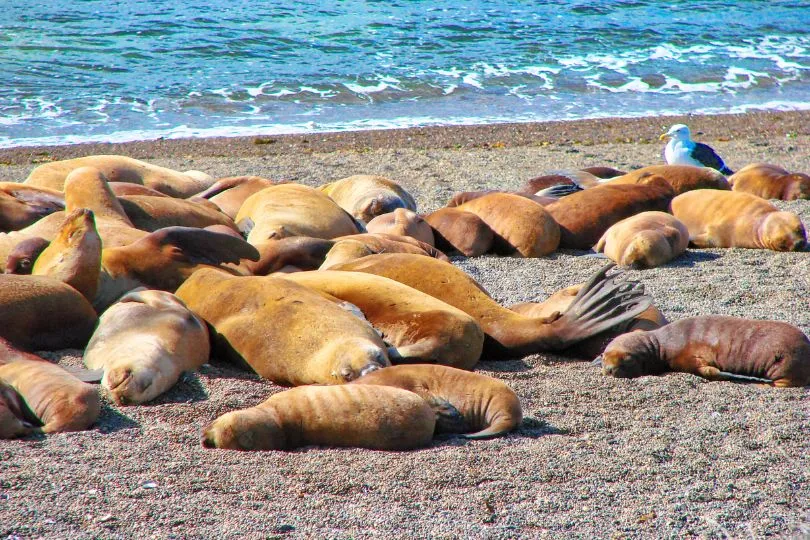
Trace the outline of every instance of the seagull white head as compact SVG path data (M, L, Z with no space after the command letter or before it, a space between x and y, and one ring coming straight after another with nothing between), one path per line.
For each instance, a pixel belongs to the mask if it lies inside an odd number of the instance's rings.
M667 138L671 138L685 141L690 140L691 135L689 129L686 125L682 124L676 124L671 127L667 133L663 134L659 137L660 140L664 140Z

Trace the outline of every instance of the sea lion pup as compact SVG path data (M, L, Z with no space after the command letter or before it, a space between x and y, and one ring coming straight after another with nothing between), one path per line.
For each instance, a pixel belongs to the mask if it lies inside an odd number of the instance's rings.
M483 287L461 270L449 263L435 259L407 254L377 254L340 265L333 269L372 273L398 281L460 309L477 321L485 333L485 353L510 356L524 356L542 351L559 350L635 317L650 305L650 298L643 295L643 285L621 280L621 275L605 277L613 263L607 265L593 275L583 286L566 312L547 319L536 319L525 317L500 305L490 297Z
M97 320L96 313L86 298L71 286L52 278L41 276L24 276L9 274L0 274L0 336L8 340L16 347L28 350L55 350L67 348L83 348L91 336Z
M0 182L0 232L15 231L27 227L47 215L64 209L64 195L57 191L44 188L38 188L14 182Z
M328 253L337 241L300 236L273 240L257 243L255 247L260 255L258 261L243 261L239 266L248 273L257 276L262 276L277 272L294 272L310 270L317 270L324 262Z
M296 236L305 236L328 239L362 232L355 220L329 197L313 188L297 184L281 184L263 189L247 198L240 209L235 220L240 230L247 235L248 242L255 244L268 240Z
M114 195L117 197L135 195L165 197L170 197L158 191L139 184L135 184L126 182L108 182L110 188Z
M339 264L377 253L408 253L437 258L442 260L449 261L448 257L442 252L430 245L409 237L396 236L380 233L375 234L365 233L337 238L333 246L329 251L319 269L325 270Z
M414 238L431 246L435 245L434 235L431 227L423 218L411 210L403 208L398 208L391 212L380 215L369 221L366 226L368 233L381 233L398 236L404 236Z
M9 343L0 338L0 378L13 388L23 399L27 407L42 424L42 428L32 428L32 432L49 433L86 430L95 422L100 414L101 404L98 392L95 387L81 381L64 369L37 356L17 350Z
M385 177L374 175L354 175L320 186L318 189L331 198L342 208L357 219L362 220L365 224L377 216L391 212L398 208L403 208L416 211L416 203L412 196L397 183Z
M481 191L468 191L455 193L451 199L447 202L446 207L457 207L478 198L495 193L508 193L525 198L544 206L557 201L559 197L542 196L530 193L518 192L514 192L506 190L483 190Z
M36 259L51 242L40 237L31 237L17 244L8 255L4 272L10 274L27 275L31 274Z
M70 285L91 302L95 297L98 288L102 248L101 239L96 229L93 212L87 209L78 209L68 215L61 229L57 235L35 260L31 275L47 276Z
M495 234L492 250L499 254L516 255L528 258L540 257L555 251L560 243L560 227L552 216L540 205L523 197L507 193L491 193L462 204L457 209L475 214L490 227Z
M468 257L478 256L488 252L492 247L495 235L491 228L477 215L455 208L442 208L424 217L433 230L436 247L445 252L457 251Z
M803 249L806 243L806 231L799 217L795 213L779 211L773 204L757 196L737 191L695 190L677 196L672 202L672 214L685 224L689 232L691 243L700 248L714 247L723 248L733 247L767 249L778 251L795 251Z
M709 167L700 167L689 165L655 165L637 169L619 177L611 179L607 184L635 184L644 178L654 175L660 176L671 185L676 195L698 189L708 189L727 190L731 189L729 182L724 175L717 170Z
M662 265L683 253L687 248L689 241L689 233L685 225L672 215L664 212L650 211L632 216L612 225L599 240L593 250L603 252L612 260L621 266L637 268L652 268Z
M365 448L377 450L408 450L428 446L432 439L436 422L434 413L424 400L412 392L388 386L358 385L310 386L290 389L275 394L258 406L228 413L218 418L204 429L201 442L204 447L240 450L288 450L309 445Z
M339 306L336 299L280 277L235 277L216 269L197 270L175 293L196 314L204 319L213 329L215 349L220 355L237 363L245 363L260 376L282 385L327 384L341 384L373 370L390 365L385 344L369 323Z
M189 200L177 199L169 197L157 197L137 195L119 197L119 201L127 216L135 227L144 231L153 232L158 229L171 226L180 226L202 228L212 225L223 225L237 230L233 220L218 209L209 207L209 201L204 200L200 203Z
M522 410L519 399L513 390L502 381L487 376L442 365L421 365L417 364L388 367L366 375L350 383L384 386L392 386L416 393L428 403L436 413L436 432L461 433L465 438L480 439L501 436L515 429L522 422Z
M25 181L28 185L44 187L61 191L64 187L65 178L75 169L89 166L97 169L111 182L125 182L144 185L172 197L186 198L207 188L215 181L212 177L198 171L180 172L121 155L93 155L78 158L56 161L40 165L33 170Z
M232 219L235 219L241 206L248 197L265 188L277 184L269 179L257 176L237 176L219 179L207 189L193 196L189 200L205 199L215 204L227 215Z
M666 180L659 176L653 175L639 180L639 184L605 184L569 195L544 208L559 224L561 232L559 247L573 249L590 249L600 238L611 225L640 212L654 210L667 211L675 192Z
M669 371L692 373L711 380L733 380L747 382L766 382L778 387L801 386L810 385L810 340L797 328L784 322L742 319L733 317L709 315L679 320L653 331L635 332L619 336L609 344L600 360L604 374L619 377L635 377L648 374L659 374Z
M414 361L444 364L464 369L472 369L481 355L485 335L475 320L464 312L417 290L393 280L368 273L320 270L290 274L284 278L307 287L332 296L356 306L376 330L380 332L384 341L391 346L388 350L392 362Z
M787 201L801 199L810 199L810 175L799 173L792 173L776 165L760 163L748 164L727 179L735 191L741 191L767 199L778 199Z
M206 324L187 309L184 303L171 293L154 290L141 290L128 293L103 313L97 327L84 352L83 361L90 370L103 369L102 385L109 391L114 401L122 405L143 403L152 400L173 386L183 371L194 371L209 360L210 352L209 336Z

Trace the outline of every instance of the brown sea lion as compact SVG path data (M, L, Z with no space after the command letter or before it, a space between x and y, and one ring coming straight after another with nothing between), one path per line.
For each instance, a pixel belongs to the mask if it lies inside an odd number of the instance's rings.
M119 197L119 201L127 216L134 226L139 229L150 232L169 226L178 226L204 228L211 225L223 225L236 230L236 226L231 218L217 209L211 209L207 200L202 203L168 197L158 197L135 195Z
M591 167L586 167L580 170L593 175L600 179L610 179L624 175L627 172L606 166L593 166Z
M740 191L761 197L765 199L778 199L787 201L801 199L810 199L810 175L802 173L792 173L776 165L760 163L747 165L728 178L733 191Z
M371 273L393 279L441 300L460 309L477 321L486 334L485 353L510 356L521 356L542 351L560 350L635 317L650 305L650 298L642 295L643 286L633 282L622 282L619 275L607 278L606 274L613 265L609 264L599 271L583 286L566 312L549 319L536 319L525 317L500 305L486 293L483 287L461 270L449 263L435 259L405 254L381 254L370 256L337 266L335 270L345 270Z
M305 236L329 239L361 232L355 220L328 196L310 187L297 184L282 184L263 189L247 198L240 209L235 220L240 230L247 235L248 241L253 244L269 240L295 236Z
M566 170L562 170L539 176L531 179L525 182L518 191L522 193L537 194L555 186L570 186L577 190L590 188L599 185L601 178L587 171Z
M724 175L717 170L709 167L698 167L690 165L667 165L649 166L637 169L619 177L610 180L608 184L637 184L641 180L652 175L658 175L668 182L673 188L676 196L691 190L702 189L730 190L730 184Z
M10 439L27 435L33 431L33 425L26 420L23 411L25 405L20 395L7 383L0 379L0 439Z
M31 237L17 244L8 255L5 268L4 273L12 274L27 275L31 274L34 264L37 258L51 242L40 237Z
M256 248L260 255L259 261L243 261L240 266L252 275L261 276L276 272L294 272L318 269L324 262L328 253L337 241L300 236L261 242L256 244Z
M372 370L389 365L385 344L368 322L340 307L335 299L283 278L270 276L260 277L234 277L215 269L197 270L175 293L196 314L213 327L215 350L222 356L238 363L245 363L261 376L282 385L339 384L353 379Z
M468 191L455 193L453 197L447 202L446 207L457 207L475 199L495 193L508 193L525 198L544 206L557 201L558 197L541 196L531 193L515 192L504 190L484 190L480 191Z
M742 319L733 317L710 315L678 320L657 330L625 334L616 338L609 344L600 360L604 374L619 377L635 377L648 374L659 374L670 371L692 373L711 380L733 380L751 382L764 382L780 387L810 385L810 340L797 328L784 322Z
M158 191L139 184L135 184L126 182L108 182L110 189L116 197L136 195L154 196L161 197L170 197Z
M791 251L803 249L806 243L806 231L799 217L795 213L779 211L773 204L757 196L737 191L695 190L680 195L672 200L672 212L675 217L685 224L689 232L691 244L701 248L710 247L726 248L731 247L770 249L777 251Z
M0 232L15 231L27 227L47 215L64 209L64 195L59 191L35 187L13 182L0 182Z
M475 214L490 227L495 234L493 248L495 252L509 255L514 254L529 258L540 257L555 251L560 243L560 227L552 216L540 205L523 197L507 193L491 193L465 203L457 209Z
M632 216L616 223L607 230L594 247L595 251L604 253L612 260L621 266L639 268L652 268L662 265L678 256L686 250L689 242L689 233L685 225L672 215L664 212L650 211Z
M336 238L333 245L319 269L325 270L339 264L377 253L408 253L438 258L442 260L449 260L445 254L432 246L410 237L397 236L380 233L365 233Z
M465 438L480 439L501 436L516 428L522 422L522 410L519 399L513 390L502 381L480 374L441 365L422 365L390 366L366 375L350 383L397 387L417 394L427 402L436 413L436 432L462 433Z
M366 448L380 450L407 450L430 445L435 427L435 415L424 400L412 392L387 386L357 385L311 386L295 388L275 394L258 406L228 413L218 418L203 430L202 445L207 448L222 448L238 450L287 450L310 445Z
M391 346L388 351L391 362L414 361L444 364L470 370L479 360L483 348L484 333L475 321L469 315L433 297L391 279L366 273L356 272L319 270L311 272L299 272L284 277L299 284L345 301L359 308L371 325L380 332L385 342Z
M222 211L232 219L235 219L241 206L248 197L265 188L276 184L276 182L266 178L255 176L238 176L219 179L207 189L195 195L191 200L195 200L199 198L206 199L217 205Z
M607 184L580 191L562 198L557 202L544 208L559 223L561 234L559 248L590 249L611 225L640 212L654 210L667 211L674 194L673 189L667 181L660 177L654 175L640 180L638 184L627 185L623 184Z
M405 236L413 238L430 245L431 247L435 245L434 235L430 226L423 218L411 210L403 208L397 208L392 212L380 215L369 221L366 226L368 233L382 233L397 236Z
M71 159L56 161L40 165L33 170L25 181L26 184L63 191L66 177L74 170L81 167L92 167L98 169L110 182L125 182L144 185L172 197L186 198L207 188L214 182L213 178L198 171L180 172L121 155L95 155Z
M468 257L473 257L485 254L492 249L495 235L491 228L477 215L455 208L442 208L423 217L433 229L436 247L445 252L457 251Z
M86 430L98 419L102 405L96 388L78 379L59 366L51 363L37 356L20 351L4 340L0 339L0 378L13 388L23 399L28 408L43 425L31 431L46 433Z
M102 252L101 239L96 229L93 212L87 209L79 209L68 214L61 229L57 235L35 260L32 271L32 275L46 276L68 284L79 292L91 303L95 297L98 287Z
M342 208L356 218L366 223L377 216L391 212L398 208L403 208L416 211L416 203L412 196L396 182L381 176L373 175L354 175L319 187L318 189L330 197Z
M16 347L28 350L55 350L67 348L83 348L90 337L97 321L97 314L85 297L71 286L51 278L40 276L22 276L3 273L0 277L0 336L8 340Z
M150 401L170 388L176 383L183 371L194 371L209 360L210 352L209 336L206 324L186 308L185 304L171 293L153 290L141 290L128 293L103 313L97 327L84 352L83 361L90 370L104 369L102 385L109 391L114 401L120 404L136 404Z

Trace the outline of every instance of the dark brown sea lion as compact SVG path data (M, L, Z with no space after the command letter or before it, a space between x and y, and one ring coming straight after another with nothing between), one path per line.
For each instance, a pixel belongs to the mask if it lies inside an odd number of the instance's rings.
M391 212L377 216L367 223L366 228L369 233L382 233L397 236L407 236L433 246L435 245L434 235L430 226L424 219L413 211L403 208L398 208Z
M785 169L772 164L756 163L744 167L728 178L733 190L747 193L767 199L778 199L787 201L801 199L810 199L810 175L802 173L791 173Z
M13 182L0 182L0 232L14 231L25 228L47 215L64 209L64 197L62 193L55 190L35 187Z
M336 386L306 386L277 393L258 406L225 414L205 428L202 437L202 445L207 448L222 448L238 450L287 450L311 445L367 448L381 450L407 450L430 445L435 427L435 414L421 397L411 392L387 386L357 385Z
M40 237L31 237L17 244L8 255L4 273L13 274L26 275L31 274L34 264L37 258L48 246L50 242Z
M609 184L637 184L643 179L652 175L658 175L668 182L673 188L676 196L691 190L704 189L731 190L730 186L725 176L717 170L709 167L698 167L690 165L657 165L640 168L608 181Z
M366 375L350 383L398 387L417 394L425 400L435 412L437 417L436 432L462 433L464 437L474 439L490 438L503 435L516 428L522 422L522 410L519 399L513 390L502 381L480 374L441 365L416 365L390 366Z
M265 188L276 184L276 182L266 178L255 176L237 176L219 179L207 189L195 195L191 200L195 200L199 198L206 199L217 205L230 218L235 219L241 206L248 197Z
M601 179L611 179L626 174L626 172L611 167L605 166L594 166L592 167L586 167L580 170L582 171L591 174Z
M475 199L495 193L508 193L525 198L544 206L557 201L558 197L541 196L530 193L515 192L504 190L484 190L482 191L469 191L456 193L447 203L445 207L457 207Z
M665 212L649 211L634 215L616 223L607 230L594 247L595 251L604 253L612 260L621 266L639 268L653 268L662 265L683 253L687 248L689 241L689 233L685 225L672 215Z
M565 349L575 343L633 318L650 306L650 298L642 295L643 287L637 283L620 281L617 275L606 279L606 274L613 265L608 265L599 271L583 286L566 312L548 319L536 319L525 317L500 305L487 294L483 287L461 270L449 263L435 259L405 254L382 254L366 257L338 266L333 269L373 273L398 281L460 309L477 321L486 334L485 354L520 356L545 351Z
M302 236L270 240L256 244L256 248L260 255L259 261L243 261L240 266L252 275L261 276L276 272L293 272L311 270L317 270L323 263L329 251L334 245L336 241Z
M784 322L756 320L711 315L678 320L657 330L625 334L614 339L607 347L601 359L604 374L619 377L635 377L648 374L659 374L670 371L692 373L711 380L733 380L749 382L765 382L781 387L810 385L810 340L797 328Z
M398 208L404 208L416 212L416 204L412 196L396 182L381 176L373 175L354 175L319 187L318 189L330 197L342 208L356 218L366 223L377 216L391 212Z
M436 247L445 252L457 251L468 257L483 255L492 249L495 235L491 228L477 215L455 208L442 208L423 217L433 229Z

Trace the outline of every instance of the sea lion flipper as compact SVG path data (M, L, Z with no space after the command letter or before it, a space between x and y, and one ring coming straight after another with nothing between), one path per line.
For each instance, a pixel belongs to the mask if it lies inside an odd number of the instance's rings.
M104 369L102 368L91 370L79 367L71 367L61 366L72 375L81 381L87 383L100 383L104 374Z
M575 193L582 190L582 188L574 184L561 184L549 187L536 192L535 195L540 196L559 198Z
M440 432L451 433L461 433L465 431L465 419L462 413L448 401L436 396L432 396L425 399L436 415L436 430Z
M703 377L715 381L730 381L742 383L758 383L773 384L774 380L770 379L738 374L719 370L717 368L709 366L705 366L698 369L698 374Z
M260 255L256 248L245 241L236 237L203 229L188 227L173 226L159 229L142 240L152 242L160 246L171 245L179 248L181 256L193 264L206 264L217 265L225 263L231 263L238 264L242 258L258 262Z

